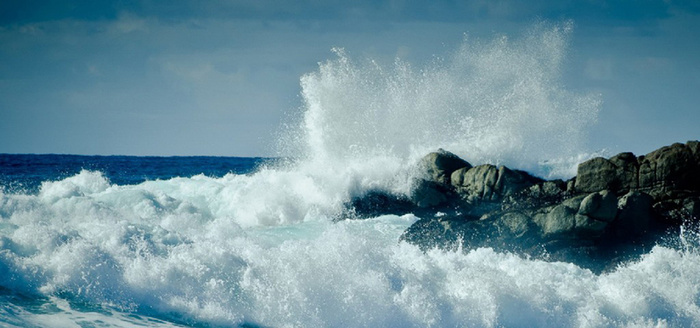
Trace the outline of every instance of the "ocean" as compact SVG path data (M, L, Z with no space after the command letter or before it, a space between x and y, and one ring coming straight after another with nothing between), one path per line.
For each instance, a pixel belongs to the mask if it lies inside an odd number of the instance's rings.
M279 134L279 156L272 158L88 156L66 155L0 155L0 327L305 327L679 327L700 326L700 258L697 229L684 227L646 254L599 274L571 263L551 262L487 248L421 251L417 246L398 240L403 231L420 218L413 213L383 214L357 220L348 204L353 199L377 190L402 196L410 193L417 159L438 148L448 149L474 164L503 164L545 178L571 178L578 163L599 153L586 148L587 133L596 121L601 100L599 95L571 93L560 80L569 31L568 26L538 26L519 39L497 38L488 42L467 40L448 56L420 66L398 60L390 64L349 56L344 49L336 49L336 57L319 64L318 70L300 77L303 106Z

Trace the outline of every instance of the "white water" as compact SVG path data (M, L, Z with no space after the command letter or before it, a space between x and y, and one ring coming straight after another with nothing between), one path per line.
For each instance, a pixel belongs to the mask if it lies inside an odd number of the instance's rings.
M105 304L123 311L140 310L152 315L175 313L185 319L227 325L249 322L275 326L339 326L343 325L378 326L555 326L700 325L700 256L693 245L678 250L659 246L639 261L599 276L568 263L550 263L482 249L466 252L431 251L425 254L413 245L397 242L399 234L417 218L413 216L387 216L361 221L348 220L335 223L311 215L304 223L246 227L236 222L238 209L223 205L227 199L236 199L239 188L259 176L229 176L219 179L200 177L147 182L136 186L110 186L99 173L83 172L75 177L44 185L39 196L1 194L0 211L3 215L1 263L2 285L15 291L51 295L63 293L94 304ZM253 211L243 205L241 211Z
M684 247L656 247L639 261L627 264L600 276L568 263L550 263L482 249L452 252L435 250L423 253L415 246L397 241L402 231L418 218L412 215L383 216L368 220L332 222L350 197L375 188L406 193L412 160L441 146L475 163L492 162L539 171L543 175L570 175L571 160L585 154L585 127L595 121L598 98L569 93L558 82L568 32L566 27L539 27L514 42L501 37L491 42L467 42L452 56L419 69L400 61L388 68L369 61L356 62L343 53L301 79L306 105L301 127L287 139L305 158L292 166L264 168L251 175L229 175L217 179L200 176L142 183L134 186L111 185L99 172L86 171L62 181L44 183L38 195L0 193L0 287L24 295L47 296L53 311L32 311L13 305L0 306L8 324L74 326L81 321L127 326L167 324L159 321L134 319L130 313L193 324L232 326L248 323L272 326L392 326L396 327L455 326L700 326L700 255L692 241L693 231L686 231L679 240ZM107 314L77 314L66 301L102 306Z
M405 162L413 160L439 148L451 151L473 163L504 164L547 176L572 176L585 148L586 132L596 120L600 100L598 96L577 94L567 91L560 81L561 72L565 63L566 46L570 29L569 25L549 27L542 25L533 28L519 39L511 40L504 36L488 42L465 40L459 49L445 58L437 58L431 63L418 66L397 59L393 65L383 66L372 60L354 60L341 49L335 49L338 58L321 64L319 71L304 76L301 81L305 103L303 124L297 134L300 146L295 153L306 153L308 157L326 166L335 164L344 165L387 157ZM541 168L542 161L558 162L557 167Z

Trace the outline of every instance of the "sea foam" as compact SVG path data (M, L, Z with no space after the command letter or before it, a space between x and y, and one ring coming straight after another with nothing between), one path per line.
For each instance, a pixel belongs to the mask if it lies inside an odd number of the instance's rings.
M600 100L598 95L569 92L561 81L568 39L571 29L570 25L550 26L544 24L531 28L523 37L513 40L505 36L487 42L465 38L463 44L454 52L419 66L398 59L391 65L383 65L371 59L355 60L344 49L334 49L337 58L321 63L318 71L301 77L302 95L305 102L303 122L294 141L298 143L296 153L304 153L310 158L326 165L346 165L386 156L402 162L409 162L437 148L444 148L474 163L502 164L532 171L545 177L574 175L570 162L583 153L591 153L586 147L586 131L596 121ZM539 169L544 161L562 164L549 170Z
M57 295L75 304L92 304L117 313L132 312L187 324L204 323L219 325L256 324L278 326L334 326L343 325L402 326L562 326L697 325L700 312L700 256L691 240L694 236L690 229L683 232L684 247L658 246L635 262L627 263L610 272L598 275L569 263L540 261L483 248L469 251L430 250L425 253L413 245L397 241L403 230L418 219L414 215L397 216L389 215L366 220L309 220L292 224L245 227L226 215L215 215L215 206L205 207L233 181L252 177L229 176L219 179L203 177L148 182L133 186L113 186L77 195L72 193L59 200L27 195L2 195L3 212L13 205L12 215L3 218L1 261L2 286L26 295ZM192 184L212 193L203 196ZM74 185L78 179L54 182ZM64 318L75 311L65 310Z
M265 166L250 174L230 174L217 178L202 175L124 185L113 184L98 171L84 171L65 179L43 183L37 194L0 192L0 298L0 321L15 326L55 323L98 325L117 319L122 326L175 324L227 326L250 325L289 327L354 326L420 327L433 326L580 326L700 326L700 257L690 228L674 238L682 247L658 246L638 260L599 275L569 263L534 260L490 249L421 251L417 246L399 241L399 235L419 217L386 215L364 220L346 220L345 203L353 197L377 189L397 193L410 192L411 166L424 153L443 147L475 163L499 163L545 175L571 175L571 160L586 154L585 133L596 117L600 100L596 96L572 94L559 82L569 30L567 26L537 26L517 40L501 37L489 42L468 40L454 53L419 68L400 60L388 67L369 60L358 60L337 49L337 58L321 63L318 71L301 78L305 106L298 128L293 129L282 145L299 156L290 164ZM39 306L23 304L23 297L34 298Z

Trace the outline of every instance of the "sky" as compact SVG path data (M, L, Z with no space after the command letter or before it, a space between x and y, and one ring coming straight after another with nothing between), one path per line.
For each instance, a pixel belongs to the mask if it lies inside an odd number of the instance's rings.
M0 1L0 153L51 153L97 155L151 155L274 156L274 146L281 124L301 110L299 77L318 69L319 63L334 57L332 47L342 47L349 53L388 61L396 57L419 63L455 50L466 35L487 40L499 35L517 35L537 21L556 22L571 21L574 26L562 81L570 91L600 93L602 101L598 121L590 133L590 149L642 154L671 143L700 139L700 2L694 0L674 1L539 0L529 1L502 0L450 1L297 1L215 0L211 1L101 0L60 1L6 0Z

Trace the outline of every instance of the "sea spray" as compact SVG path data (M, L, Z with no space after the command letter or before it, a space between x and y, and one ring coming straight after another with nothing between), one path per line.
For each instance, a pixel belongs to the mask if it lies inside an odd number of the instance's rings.
M112 186L90 190L90 186L101 184L99 175L85 175L64 183L78 184L83 194L66 194L60 199L32 196L2 194L3 214L11 207L11 217L4 217L0 285L22 295L58 296L54 302L69 301L73 309L48 307L61 317L74 317L71 313L97 307L104 313L130 312L190 324L202 323L227 326L248 323L277 326L335 326L344 324L406 327L474 325L479 326L558 326L697 325L700 278L700 257L695 247L686 242L684 250L658 246L635 262L628 263L600 276L569 263L540 261L484 248L468 251L420 250L417 246L397 241L402 231L417 219L414 215L397 216L389 215L366 220L347 220L335 223L324 219L267 226L244 227L227 215L211 215L219 210L216 199L228 197L226 189L252 177L236 176L155 181L133 186Z
M398 239L402 232L419 218L414 215L385 215L363 220L333 220L345 214L344 204L353 196L375 189L407 193L411 161L441 146L475 163L492 162L535 171L545 159L557 167L568 165L557 158L575 158L585 151L585 128L594 122L599 101L595 96L568 93L558 82L569 31L567 26L539 27L519 39L498 38L490 42L467 40L453 55L418 68L400 60L388 68L372 61L356 61L339 49L338 58L321 64L318 71L301 78L306 107L298 132L287 140L296 145L298 160L291 165L267 166L249 174L230 174L216 177L193 175L128 184L113 183L101 172L87 170L70 177L43 183L36 193L0 191L0 323L13 326L82 325L162 326L173 322L194 326L260 325L285 327L354 326L419 327L442 326L700 326L700 255L686 236L683 248L659 245L641 258L599 275L570 263L539 261L483 248L473 250L422 250Z
M397 58L393 65L383 65L371 59L355 60L344 49L334 49L337 58L321 63L318 71L301 77L302 93L305 104L303 121L298 132L299 150L308 158L328 166L338 165L347 166L381 157L388 157L400 162L410 162L437 148L445 148L474 163L502 164L532 171L545 177L574 175L571 169L573 163L560 164L566 168L539 169L542 162L576 158L587 151L585 143L587 130L596 120L600 99L597 95L572 93L562 85L561 78L568 39L571 32L570 24L551 26L540 24L528 31L522 38L513 40L503 36L487 42L466 38L461 46L445 58L437 58L430 63L417 66Z

